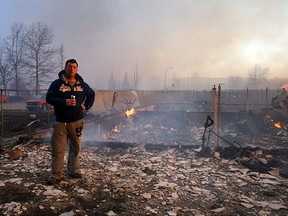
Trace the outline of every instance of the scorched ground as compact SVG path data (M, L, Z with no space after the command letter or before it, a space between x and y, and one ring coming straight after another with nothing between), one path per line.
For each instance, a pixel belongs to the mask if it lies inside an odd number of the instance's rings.
M48 186L46 182L50 172L51 161L49 140L43 134L39 137L34 136L20 142L18 136L6 138L6 147L2 146L0 158L0 211L2 215L121 215L224 215L287 215L288 200L287 195L288 189L286 175L280 175L279 170L285 171L287 164L287 149L285 145L285 140L281 143L272 143L275 134L266 135L262 134L252 137L242 133L243 146L248 152L236 155L233 159L223 157L221 150L212 150L207 154L200 154L199 149L204 128L199 126L191 127L183 132L173 128L166 128L161 125L157 126L148 124L130 124L124 126L119 124L120 132L111 131L106 144L98 145L90 141L83 144L81 159L83 178L79 180L67 178L58 185ZM265 171L246 166L244 161L253 165L260 161L264 164L268 164L273 160L279 168ZM161 141L150 138L163 129L168 136L163 137L177 138L175 142L166 141L166 146ZM150 140L146 142L143 138L140 142L127 142L127 138L136 139L141 130L141 136L147 136ZM17 148L19 155L15 160L11 160L11 150ZM232 137L235 133L240 134L229 126L224 131ZM275 145L284 155L271 150L271 144ZM279 130L279 136L286 136L288 132ZM116 140L122 140L124 136L127 143L122 142L118 146ZM49 138L49 128L47 132Z

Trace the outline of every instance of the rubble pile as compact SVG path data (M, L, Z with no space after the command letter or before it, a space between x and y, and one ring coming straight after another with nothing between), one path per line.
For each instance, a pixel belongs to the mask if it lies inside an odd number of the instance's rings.
M83 146L81 159L84 178L77 180L68 178L57 185L47 187L46 183L50 170L50 143L31 143L17 146L23 153L19 160L11 160L7 151L1 153L0 184L0 212L4 215L170 215L283 215L287 215L288 211L287 184L287 179L280 176L277 172L263 173L248 169L236 160L224 159L216 155L212 157L200 157L198 152L192 149L170 148L158 151L146 149L144 145L126 148L118 148L90 146ZM257 155L263 157L269 157L263 152L258 151Z
M212 139L206 138L205 148L207 152L202 148L204 127L192 125L184 129L168 126L158 119L154 122L148 121L135 122L131 120L124 121L111 130L105 133L105 139L99 141L87 139L85 133L82 149L81 160L83 179L72 179L68 177L57 185L49 186L46 183L51 170L51 159L49 137L31 137L27 139L21 138L21 143L12 139L6 141L17 143L17 145L9 145L0 151L0 211L2 215L59 215L63 216L82 215L106 215L110 216L145 215L164 215L169 216L188 215L288 215L288 180L287 169L288 157L286 129L278 129L269 134L246 134L235 124L223 125L222 130L224 140L237 140L241 145L236 147L221 141L221 146L216 147Z

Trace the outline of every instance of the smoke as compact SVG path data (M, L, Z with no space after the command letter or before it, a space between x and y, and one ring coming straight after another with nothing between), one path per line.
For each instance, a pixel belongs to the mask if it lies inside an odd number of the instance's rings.
M2 31L1 37L5 36L3 32L9 33L9 27L15 22L23 21L24 23L29 24L34 21L40 21L46 23L53 28L55 37L55 46L64 43L67 58L76 58L79 63L79 72L94 88L105 88L111 72L113 71L118 81L122 81L126 72L131 83L137 62L139 77L139 85L142 89L155 88L161 89L164 85L164 75L166 68L173 67L167 74L167 84L173 82L173 76L182 79L195 73L203 77L247 76L248 70L256 64L268 67L273 77L286 77L287 65L288 26L286 21L288 17L288 2L284 0L273 1L269 0L237 0L233 1L225 0L176 0L88 0L80 2L76 0L65 0L57 2L30 0L28 5L22 2L0 0L4 13L0 15Z

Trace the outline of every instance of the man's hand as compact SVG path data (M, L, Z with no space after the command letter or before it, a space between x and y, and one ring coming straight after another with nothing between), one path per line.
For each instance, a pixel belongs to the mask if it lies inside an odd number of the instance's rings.
M66 105L69 106L76 106L76 100L74 99L66 99Z
M86 109L83 103L82 105L81 103L81 107L82 111L85 111Z

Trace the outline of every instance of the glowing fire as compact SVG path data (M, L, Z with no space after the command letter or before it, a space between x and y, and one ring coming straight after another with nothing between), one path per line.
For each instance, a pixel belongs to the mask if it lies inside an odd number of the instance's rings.
M281 125L281 123L279 122L275 123L274 122L274 126L278 128L282 128Z
M270 120L276 128L282 128L281 123L282 122L274 122L274 121L269 114L266 114L266 118Z
M125 113L127 117L128 117L132 116L136 114L136 110L133 108L129 109L131 110L126 110Z

